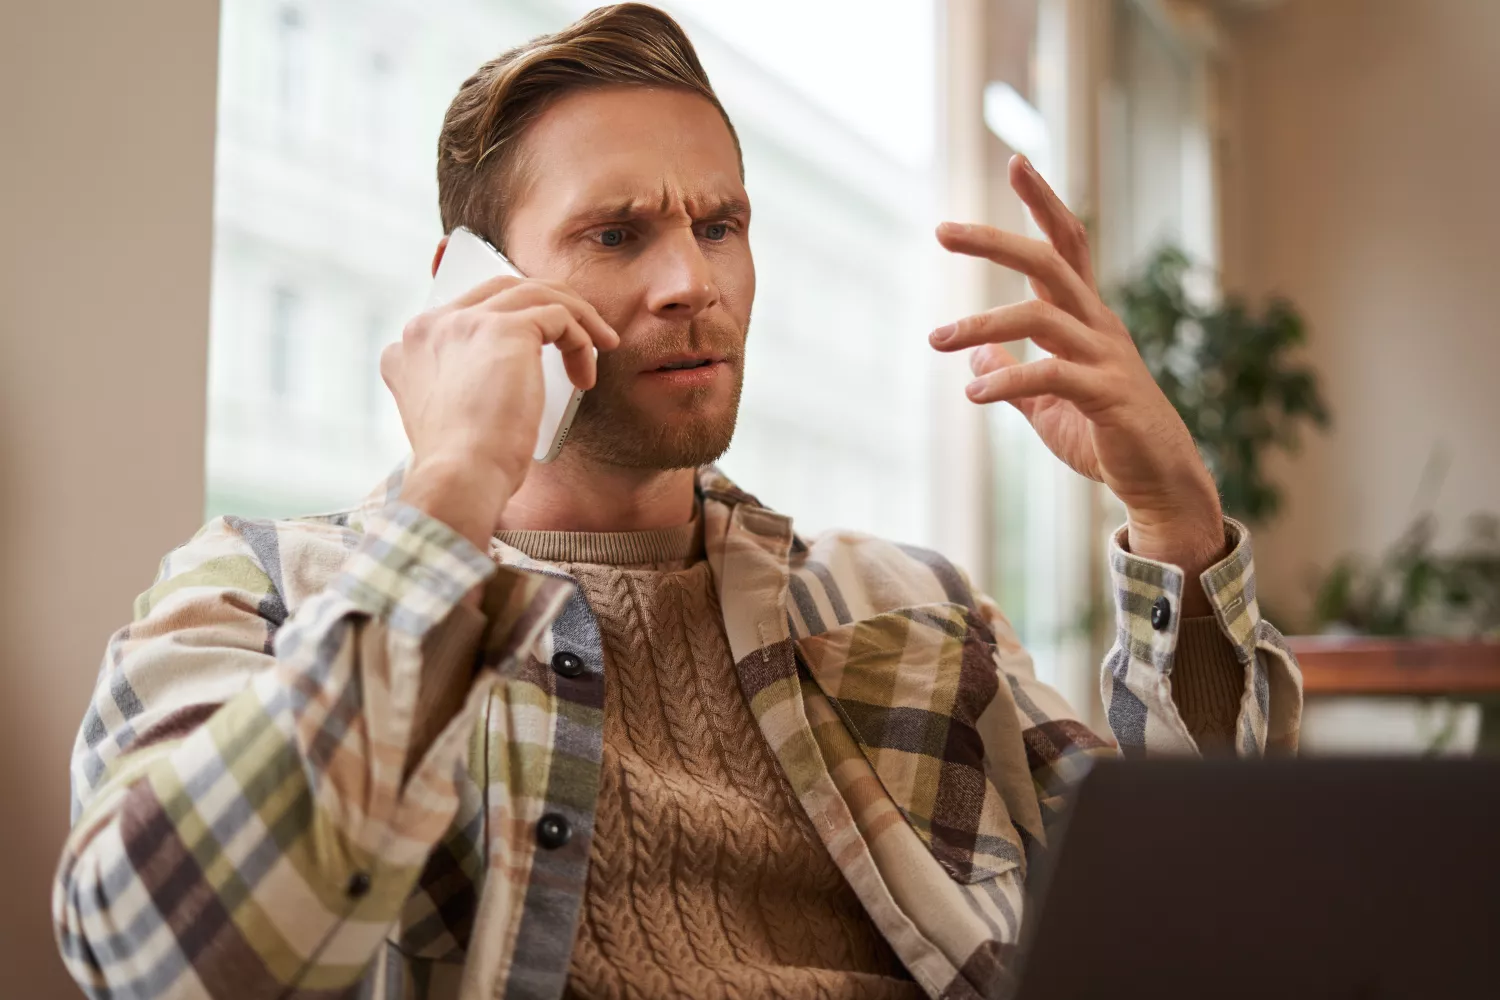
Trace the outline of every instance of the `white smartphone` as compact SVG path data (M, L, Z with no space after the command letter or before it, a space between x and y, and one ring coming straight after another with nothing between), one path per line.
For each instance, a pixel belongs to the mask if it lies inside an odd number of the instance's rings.
M451 232L424 308L429 309L449 303L488 279L501 274L522 275L508 259L481 237L460 226ZM566 372L561 351L553 344L543 346L542 363L544 399L534 458L539 463L549 463L557 457L565 441L584 392L576 388Z

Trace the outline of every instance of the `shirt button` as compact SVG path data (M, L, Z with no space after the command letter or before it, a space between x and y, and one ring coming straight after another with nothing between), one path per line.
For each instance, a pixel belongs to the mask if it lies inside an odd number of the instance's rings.
M575 678L583 672L583 660L576 653L563 651L552 655L552 669L563 678Z
M346 886L346 894L351 898L361 898L369 892L371 885L369 875L361 870L352 874Z
M538 844L548 850L554 850L566 845L571 838L571 825L564 816L554 813L548 813L539 820L536 829Z
M568 678L574 678L585 672L585 665L581 658L572 652L564 651L559 651L552 657L551 666L558 675Z
M1164 595L1156 598L1151 607L1151 623L1153 628L1158 631L1164 630L1169 626L1171 619L1171 607L1168 598Z

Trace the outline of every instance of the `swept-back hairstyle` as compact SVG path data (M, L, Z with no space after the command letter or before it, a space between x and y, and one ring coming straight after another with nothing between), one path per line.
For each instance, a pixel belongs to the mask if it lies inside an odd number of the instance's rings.
M712 88L689 39L675 20L656 8L638 2L598 8L557 33L540 36L485 63L463 83L446 112L438 143L437 181L441 218L445 233L462 225L501 245L507 212L522 192L526 165L519 149L523 133L555 99L577 90L622 85L678 89L695 93L710 101L723 117L739 153L739 137Z

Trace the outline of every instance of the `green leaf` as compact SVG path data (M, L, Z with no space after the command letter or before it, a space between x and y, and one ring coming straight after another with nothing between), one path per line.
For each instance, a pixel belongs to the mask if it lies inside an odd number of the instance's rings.
M1329 419L1315 372L1290 360L1292 351L1306 342L1307 330L1295 307L1284 299L1272 299L1258 317L1240 297L1226 296L1213 308L1200 308L1189 301L1182 281L1193 265L1189 257L1177 247L1164 244L1147 257L1135 276L1110 294L1149 371L1194 437L1217 483L1227 514L1260 523L1274 516L1280 505L1280 491L1264 477L1262 457L1271 450L1291 451L1299 446L1301 426L1328 427Z

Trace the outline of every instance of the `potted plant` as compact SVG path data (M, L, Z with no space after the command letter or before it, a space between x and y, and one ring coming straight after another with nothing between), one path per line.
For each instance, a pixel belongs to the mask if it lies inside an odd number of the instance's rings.
M1201 303L1187 291L1193 265L1182 251L1168 245L1154 252L1138 275L1118 288L1113 299L1149 370L1188 427L1216 481L1226 513L1251 524L1264 524L1276 515L1282 501L1281 489L1264 472L1264 459L1271 450L1296 450L1304 424L1326 429L1331 421L1314 370L1296 362L1292 354L1307 339L1304 322L1290 303L1276 298L1258 315L1236 297Z
M1420 514L1382 557L1373 562L1351 555L1341 556L1323 577L1315 593L1314 616L1323 631L1338 634L1407 638L1419 636L1465 639L1500 638L1500 519L1491 513L1471 516L1462 544L1450 553L1434 550L1437 522L1431 511Z

